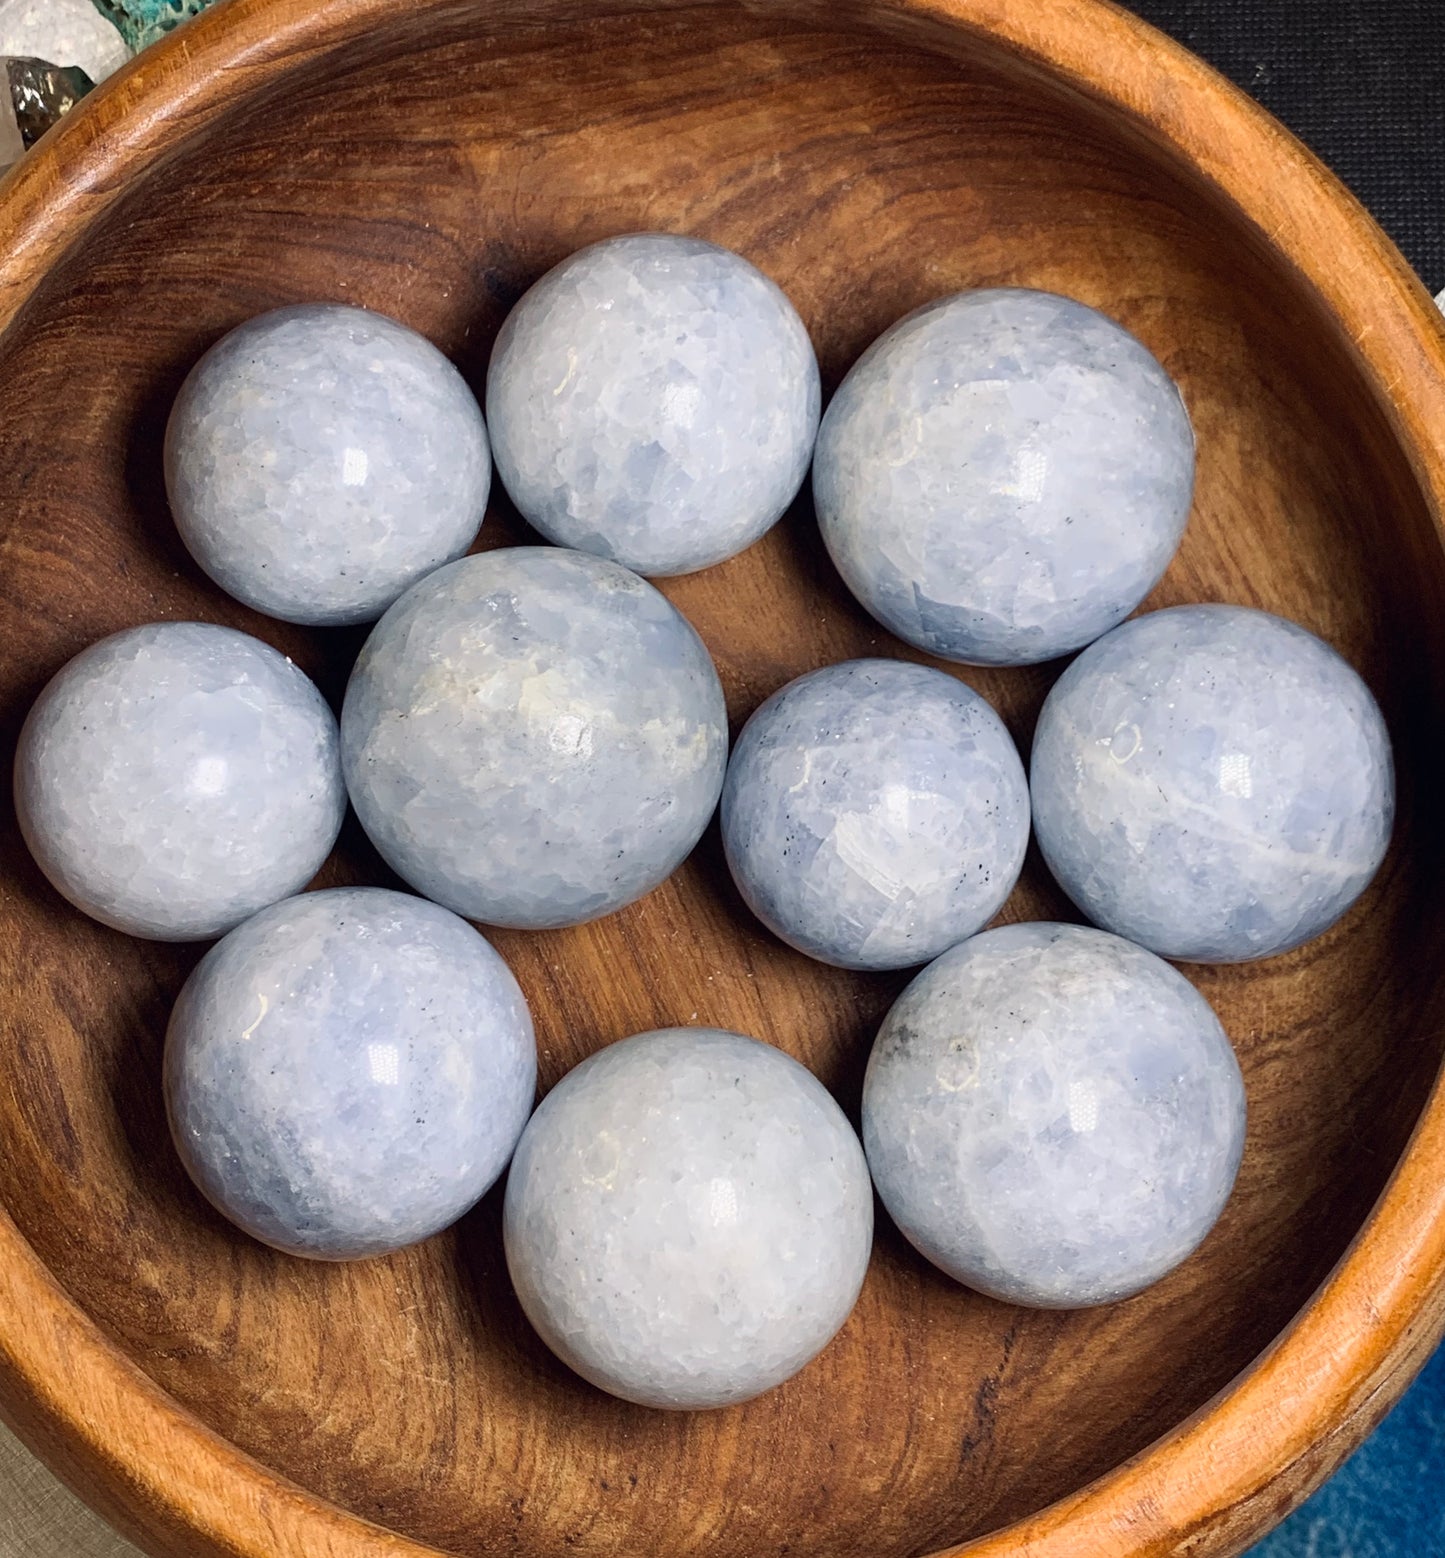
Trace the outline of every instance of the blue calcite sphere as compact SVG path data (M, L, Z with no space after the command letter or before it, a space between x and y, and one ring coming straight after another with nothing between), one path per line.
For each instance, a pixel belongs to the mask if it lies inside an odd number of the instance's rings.
M1016 924L988 931L948 951L913 980L887 1015L870 1057L863 1094L863 1138L877 1191L902 1232L922 1254L956 1280L1005 1301L1054 1309L1094 1305L1121 1299L1156 1281L1193 1251L1216 1221L1230 1194L1244 1147L1246 1106L1242 1078L1230 1044L1209 1005L1180 973L1142 948L1095 929L1057 924Z
M812 1073L777 1049L737 1034L708 1029L672 1029L636 1036L599 1051L568 1074L544 1100L524 1133L508 1180L504 1217L505 1256L522 1307L548 1346L577 1373L604 1390L645 1406L680 1409L714 1408L747 1400L791 1377L824 1347L850 1315L865 1277L872 1241L872 1193L861 1145L838 1106Z
M209 951L181 991L167 1032L164 1076L168 1110L177 1150L196 1185L222 1213L251 1235L290 1254L330 1260L360 1259L403 1248L450 1225L478 1200L503 1172L530 1112L535 1094L536 1049L527 1005L507 965L479 933L448 910L406 894L373 887L304 894L262 911Z
M727 731L723 694L707 650L685 619L651 586L618 565L578 552L546 547L486 552L446 567L412 588L372 631L348 685L342 720L342 756L351 798L364 827L390 865L416 889L470 918L521 929L577 924L616 910L662 883L692 850L716 807L726 763Z
M1023 289L989 289L955 295L919 309L878 338L844 379L823 420L814 468L814 492L823 539L846 584L877 620L908 642L946 659L989 666L1042 662L1083 646L1125 619L1161 577L1182 539L1191 503L1194 473L1194 435L1180 395L1161 365L1139 341L1103 314L1065 297Z
M15 799L20 828L38 864L59 892L94 919L135 936L170 941L204 939L224 933L253 913L304 887L331 852L346 808L335 719L315 685L285 657L253 638L224 627L197 623L159 623L123 631L94 644L71 660L42 691L20 733L15 769Z
M1125 624L1079 656L1054 686L1037 724L1031 775L1035 825L1043 856L1064 889L1090 919L1165 956L1189 961L1232 962L1267 957L1299 945L1330 927L1362 893L1383 861L1394 820L1394 782L1390 742L1379 708L1359 676L1335 651L1299 626L1254 609L1198 604L1155 612Z
M315 304L282 308L241 325L212 347L189 374L172 411L164 450L167 487L176 525L197 563L229 594L274 618L328 626L374 621L414 581L466 552L482 524L492 475L488 439L480 408L457 369L425 338L385 316L346 306Z
M799 491L808 470L821 409L818 369L807 331L788 299L766 276L737 254L693 238L639 233L594 244L565 260L532 287L507 319L495 345L487 382L487 407L499 476L523 516L547 538L655 576L683 574L717 563L751 545L777 521Z
M758 709L741 733L730 763L722 799L722 832L728 863L744 900L765 924L790 945L827 963L857 969L891 969L920 964L982 928L1008 898L1022 866L1029 834L1029 796L1023 766L1003 722L984 699L956 679L933 669L894 660L857 660L820 669L785 686Z

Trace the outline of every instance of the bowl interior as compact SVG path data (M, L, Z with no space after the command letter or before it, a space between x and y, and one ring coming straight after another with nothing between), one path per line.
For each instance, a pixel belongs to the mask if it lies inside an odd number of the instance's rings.
M223 1436L322 1497L450 1553L913 1555L991 1530L1081 1487L1195 1412L1278 1335L1343 1253L1394 1167L1438 1068L1445 1027L1426 1019L1444 934L1436 792L1441 563L1425 502L1343 335L1294 270L1213 191L1136 131L977 38L934 49L867 28L718 8L574 17L559 3L545 26L509 25L505 6L416 7L341 52L277 67L271 88L175 151L86 232L0 341L0 759L7 763L27 705L62 661L105 632L160 617L218 620L259 635L294 657L338 703L360 634L294 629L253 615L208 585L172 531L161 486L161 436L170 400L195 357L227 327L282 302L328 298L385 310L432 336L480 388L491 340L512 301L545 269L585 241L643 227L696 233L741 250L789 291L812 331L829 389L876 333L918 303L966 286L1015 283L1064 291L1111 312L1151 346L1182 385L1200 440L1197 503L1184 548L1149 605L1217 599L1256 604L1300 620L1348 655L1382 699L1398 748L1406 851L1397 847L1365 902L1320 942L1258 968L1191 970L1239 1047L1253 1111L1242 1175L1225 1218L1198 1254L1149 1294L1107 1309L1055 1315L1005 1307L950 1285L882 1221L863 1300L839 1339L800 1378L749 1406L705 1415L651 1414L593 1392L552 1360L521 1319L502 1265L496 1192L451 1233L390 1259L341 1268L287 1260L233 1233L191 1190L168 1143L158 1083L168 1005L201 950L135 943L80 918L45 885L20 844L7 791L1 814L0 969L9 992L0 1057L0 1199L69 1294L146 1373ZM706 1023L765 1037L810 1063L854 1114L872 1030L904 979L829 971L785 950L751 921L728 884L714 830L675 880L627 912L569 932L495 936L533 1003L545 1087L596 1046L655 1025ZM909 656L847 597L822 551L805 498L766 541L724 566L664 586L714 652L735 725L789 677L861 652ZM1055 668L959 674L996 703L1023 747ZM1074 917L1034 855L1003 918ZM389 881L353 822L322 882ZM529 539L498 492L480 545Z

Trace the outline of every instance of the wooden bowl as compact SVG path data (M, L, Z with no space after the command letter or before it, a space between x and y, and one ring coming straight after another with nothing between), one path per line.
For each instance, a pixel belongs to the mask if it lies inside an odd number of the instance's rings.
M431 335L480 383L493 332L524 286L581 243L639 227L690 231L741 249L787 288L812 329L829 387L876 333L918 303L961 287L1015 283L1062 290L1108 310L1144 338L1181 382L1200 436L1199 498L1185 546L1151 604L1217 599L1259 604L1306 623L1358 664L1382 700L1397 743L1403 802L1397 847L1367 900L1323 941L1259 967L1191 970L1239 1046L1253 1109L1244 1171L1223 1223L1183 1269L1132 1302L1068 1315L1013 1309L958 1289L920 1261L884 1221L857 1314L825 1354L790 1384L743 1408L701 1415L651 1414L593 1392L551 1359L523 1322L501 1265L495 1193L454 1232L391 1259L341 1268L285 1259L231 1231L191 1191L167 1140L157 1075L167 1009L198 952L126 940L69 911L29 863L5 801L0 899L0 1392L6 1418L76 1487L156 1554L273 1558L508 1553L902 1558L962 1543L975 1558L1113 1558L1236 1553L1318 1483L1383 1414L1445 1324L1445 1101L1434 1088L1445 1043L1441 709L1445 709L1445 339L1427 298L1362 209L1281 128L1191 57L1121 12L1092 0L627 0L230 0L116 77L12 175L0 204L0 754L47 676L100 634L159 617L222 620L276 643L339 696L359 635L301 631L249 614L202 579L169 524L160 477L162 423L180 379L208 342L249 315L295 299L334 298L391 312ZM787 952L752 923L727 885L714 835L672 883L626 913L565 933L499 936L538 1017L544 1086L596 1046L653 1025L712 1023L764 1037L808 1061L853 1109L873 1028L902 979L839 974ZM735 722L794 674L857 653L905 654L842 591L802 501L774 534L732 563L666 586L715 653ZM963 671L1025 740L1052 673ZM1035 859L1005 914L1016 920L1068 912ZM387 880L353 828L324 880ZM524 536L499 497L483 545Z

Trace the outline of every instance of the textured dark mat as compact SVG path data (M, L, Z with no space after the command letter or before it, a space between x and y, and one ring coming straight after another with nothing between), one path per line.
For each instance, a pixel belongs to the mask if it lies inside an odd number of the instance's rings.
M1445 0L1129 0L1129 8L1187 45L1263 103L1343 178L1396 242L1433 293L1445 286Z

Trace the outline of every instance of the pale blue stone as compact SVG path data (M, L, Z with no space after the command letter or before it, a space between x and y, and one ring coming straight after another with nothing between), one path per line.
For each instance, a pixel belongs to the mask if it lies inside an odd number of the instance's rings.
M1015 924L984 933L946 952L911 983L886 1017L870 1057L863 1094L863 1139L877 1192L903 1233L923 1255L958 1281L1008 1302L1054 1308L1097 1305L1129 1296L1162 1277L1190 1254L1214 1225L1232 1190L1245 1140L1246 1102L1242 1077L1227 1037L1207 1002L1181 974L1147 951L1102 931L1060 924Z
M1165 370L1141 343L1108 317L1073 300L1036 290L992 289L954 295L919 309L878 338L848 374L823 419L814 469L814 494L824 542L847 585L875 618L908 642L951 661L1011 666L1044 661L1084 646L1126 618L1161 577L1182 539L1192 499L1194 439L1183 401Z
M937 670L895 660L860 660L827 667L791 682L760 707L740 734L724 785L721 814L727 862L746 902L764 923L790 945L825 962L849 968L892 969L923 963L978 930L1003 906L1021 870L1029 834L1029 798L1023 766L1004 724L985 700L960 681Z
M20 733L15 769L15 801L22 833L42 870L62 895L95 919L136 936L171 942L221 935L258 910L303 888L328 856L342 823L346 800L339 761L336 720L318 690L300 670L269 646L229 628L201 623L159 623L123 631L94 644L71 660L43 690Z
M489 445L481 411L458 370L426 338L379 314L340 305L310 304L283 308L248 321L220 340L191 371L173 408L167 432L165 466L170 503L180 534L201 568L228 593L272 617L315 626L372 622L413 582L467 551L482 524L491 480Z
M1043 856L1064 889L1090 919L1165 956L1191 961L1232 962L1267 957L1299 945L1324 931L1353 904L1377 872L1389 843L1395 809L1391 745L1379 708L1359 676L1336 652L1306 630L1267 613L1229 605L1196 605L1159 611L1127 623L1080 655L1054 686L1036 727L1031 776L1035 826Z
M546 537L654 576L683 574L717 563L755 542L779 519L799 490L808 471L821 408L818 369L807 331L788 299L766 276L736 254L694 238L639 233L594 244L565 260L532 287L506 321L495 345L487 382L487 406L499 476L523 516Z
M261 1241L292 1254L340 1261L384 1254L428 1237L460 1218L502 1174L529 1114L535 1095L536 1053L531 1020L521 991L503 960L477 931L449 911L409 895L375 887L310 893L270 907L233 932L207 954L183 987L167 1032L164 1075L169 1118L178 1152L197 1186L226 1217Z
M521 1138L505 1192L504 1231L507 1263L523 1309L548 1346L575 1371L602 1389L644 1406L679 1409L715 1408L750 1399L794 1375L830 1341L854 1308L868 1265L872 1238L872 1193L862 1149L844 1115L817 1078L783 1052L748 1038L712 1029L671 1029L633 1037L599 1051L568 1074L544 1100Z
M388 613L367 641L349 684L342 717L342 755L352 801L368 834L392 867L420 892L472 918L499 925L540 928L579 923L619 909L663 882L692 850L716 807L726 763L727 727L723 693L707 651L689 624L654 587L615 564L578 552L545 547L486 552L446 567L412 588Z

